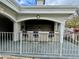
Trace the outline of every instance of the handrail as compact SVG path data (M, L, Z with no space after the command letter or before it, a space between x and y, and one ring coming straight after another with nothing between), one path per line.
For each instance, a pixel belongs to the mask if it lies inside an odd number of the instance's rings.
M12 32L0 32L0 54L3 53L7 53L5 54L9 53L7 54L11 53L9 54L15 54L13 55L18 54L23 55L21 54L30 55L39 55L37 56L41 55L44 56L45 55L56 56L60 56L61 53L63 57L64 56L70 56L74 55L75 56L79 56L79 41L78 43L79 38L79 34L78 33L76 34L75 32L74 36L74 40L73 38L73 36L72 38L73 34L66 34L64 35L64 39L62 45L62 52L60 52L60 47L61 45L59 37L60 37L59 33L51 33L49 37L49 33L40 33L42 32L38 33L40 32L34 34L33 36L33 32L21 33L23 32L18 33L18 35L20 39L19 39L16 41L15 42L13 36L14 38L14 33ZM38 37L35 37L36 36Z

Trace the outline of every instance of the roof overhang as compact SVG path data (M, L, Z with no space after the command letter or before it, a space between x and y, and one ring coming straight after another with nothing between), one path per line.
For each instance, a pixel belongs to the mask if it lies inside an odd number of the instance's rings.
M72 14L76 12L74 11L78 9L78 6L60 6L62 5L56 6L58 5L54 6L44 6L46 5L38 6L29 6L31 7L27 6L20 6L22 7L18 6L14 1L16 0L0 0L0 2L1 2L6 5L10 8L18 13L25 14L25 13L28 14Z

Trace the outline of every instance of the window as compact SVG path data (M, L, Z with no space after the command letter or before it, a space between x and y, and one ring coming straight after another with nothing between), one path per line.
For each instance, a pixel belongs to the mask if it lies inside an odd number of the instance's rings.
M16 0L17 4L19 4L21 6L33 6L37 5L37 0Z
M45 5L79 5L79 0L45 0Z

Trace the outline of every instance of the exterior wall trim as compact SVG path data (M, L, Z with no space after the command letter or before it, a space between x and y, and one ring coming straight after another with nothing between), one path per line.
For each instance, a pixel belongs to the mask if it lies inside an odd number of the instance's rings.
M50 18L44 17L40 17L39 19L47 20L56 22L61 23L63 22ZM15 22L19 22L26 21L32 19L38 19L35 17L28 17L30 18L26 18L18 20Z
M3 15L8 18L13 22L17 22L16 21L12 16L5 12L0 12L1 15Z

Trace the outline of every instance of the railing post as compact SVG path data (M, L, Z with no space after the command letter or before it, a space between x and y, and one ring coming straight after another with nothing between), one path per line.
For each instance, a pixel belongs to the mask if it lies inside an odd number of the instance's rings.
M22 32L18 33L20 34L20 54L22 54Z
M64 31L65 25L66 24L62 23L60 25L60 56L62 56L63 50L63 43Z
M14 31L13 29L14 33L14 41L18 41L19 40L18 33L20 31L21 27L21 23L15 22L14 23Z

